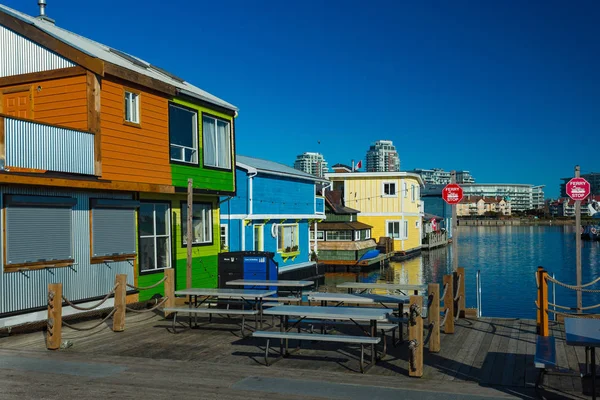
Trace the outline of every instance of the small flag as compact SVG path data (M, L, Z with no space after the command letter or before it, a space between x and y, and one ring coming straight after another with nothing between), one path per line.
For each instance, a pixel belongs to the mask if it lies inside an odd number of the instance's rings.
M362 166L362 160L358 160L360 161L356 164L355 170L359 170Z

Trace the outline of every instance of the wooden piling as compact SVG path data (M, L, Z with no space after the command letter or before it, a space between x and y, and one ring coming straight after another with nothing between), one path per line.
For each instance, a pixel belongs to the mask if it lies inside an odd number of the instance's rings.
M56 350L60 349L62 338L62 284L60 283L48 284L48 309L47 332L47 342L46 340L47 349L52 350Z
M433 353L439 352L441 348L440 337L440 301L439 284L429 284L428 287L429 298L431 299L431 305L428 311L428 323L431 330L429 342L429 351Z
M548 286L546 278L548 274L541 266L537 271L538 275L538 281L539 285L538 292L538 334L541 336L549 336L548 311Z
M174 272L174 268L168 268L164 270L164 276L167 278L164 282L164 291L166 299L164 307L166 308L175 306L175 297L174 293L175 291ZM169 317L170 313L165 312L165 317Z
M461 318L465 318L466 302L466 298L465 291L466 287L465 276L465 272L464 267L458 267L454 274L456 284L455 287L459 297L457 301L456 300L456 305L454 315L457 315L457 310L460 310L459 317Z
M418 310L422 313L423 305L423 300L422 296L410 296L409 323L408 334L409 342L409 346L414 346L414 349L409 351L409 376L416 377L422 377L423 373L423 349L424 345L423 340L423 319L420 314L413 316L412 313L413 313L412 308L416 305Z
M115 278L115 285L116 285L114 297L114 304L115 312L113 316L113 332L120 332L124 331L125 327L126 303L127 279L127 274L117 274Z
M454 304L453 275L444 275L443 280L443 284L448 286L445 292L444 301L444 310L449 314L445 317L445 321L444 332L447 334L454 334Z

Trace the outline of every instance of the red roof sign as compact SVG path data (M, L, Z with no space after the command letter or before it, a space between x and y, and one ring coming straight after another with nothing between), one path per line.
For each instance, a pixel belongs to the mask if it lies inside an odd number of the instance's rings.
M584 178L572 178L566 185L566 192L569 197L574 200L583 200L589 195L591 190L590 185Z
M442 196L445 201L449 204L457 204L462 200L463 196L463 189L457 184L447 184L442 191Z

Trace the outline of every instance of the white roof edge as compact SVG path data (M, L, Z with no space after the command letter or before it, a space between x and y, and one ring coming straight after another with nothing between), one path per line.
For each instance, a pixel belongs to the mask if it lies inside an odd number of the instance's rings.
M255 168L243 163L236 161L236 166L246 170L250 172L260 172L265 174L288 177L296 179L327 183L329 180L317 177L312 177L282 172L259 168Z
M365 172L343 173L326 173L325 176L329 179L336 177L347 178L362 178L360 177L369 178L380 178L407 177L411 177L417 179L420 185L424 185L423 178L419 175L414 173L406 172L402 172Z
M258 172L256 168L250 166L245 164L238 161L236 161L236 167L239 167L246 170L251 173L256 173Z

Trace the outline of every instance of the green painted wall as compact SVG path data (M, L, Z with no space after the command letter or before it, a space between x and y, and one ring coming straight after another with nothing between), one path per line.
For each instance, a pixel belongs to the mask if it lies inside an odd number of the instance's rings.
M233 130L233 118L225 114L179 99L172 99L173 103L179 104L194 109L198 111L198 125L199 136L198 140L199 152L199 166L188 166L177 164L171 164L172 184L179 187L187 187L187 182L188 178L193 178L193 187L199 189L230 192L235 192L235 156L234 152L235 146L234 134L232 137L232 171L223 171L203 168L203 152L202 147L203 143L202 128L202 118L201 116L203 112L229 121Z
M192 287L217 288L217 268L220 243L220 219L217 196L204 196L194 195L194 201L213 203L212 221L213 225L213 242L209 245L196 246L192 248ZM186 287L186 280L187 248L182 246L181 223L181 201L186 201L186 195L141 195L141 200L171 201L171 250L173 258L172 264L175 268L176 289L182 289ZM139 275L137 286L142 287L150 286L161 280L164 275L162 270L156 273ZM164 295L164 285L162 284L155 288L141 291L139 297L140 301L148 300L155 294Z

